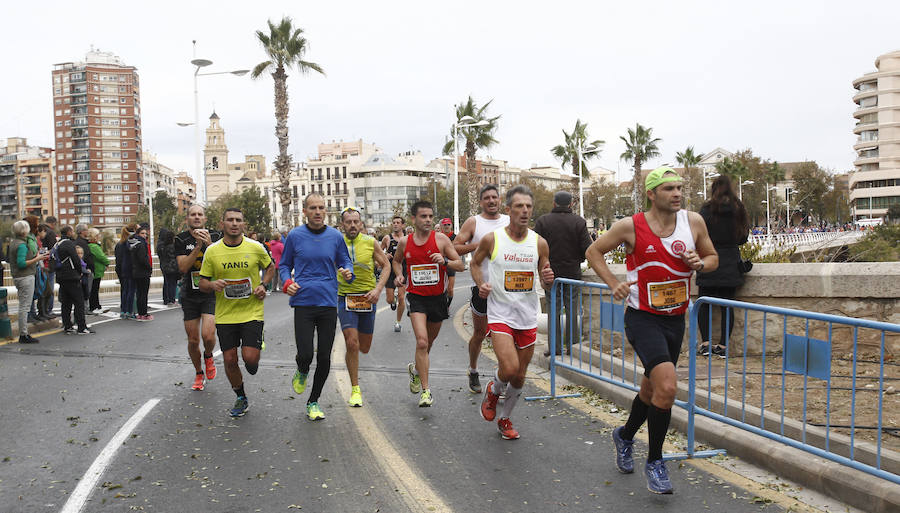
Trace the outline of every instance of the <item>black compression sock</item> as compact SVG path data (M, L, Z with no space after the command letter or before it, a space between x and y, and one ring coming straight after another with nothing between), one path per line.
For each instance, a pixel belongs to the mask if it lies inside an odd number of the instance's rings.
M634 398L629 416L626 423L620 431L620 436L625 440L632 440L639 429L647 419L649 406L641 400L639 394Z
M243 383L237 388L233 388L233 390L238 397L246 397L246 396Z
M245 363L245 367L249 374L254 375L257 373L258 369L258 363L254 364L251 364L247 362L243 362Z
M648 457L648 462L656 461L662 458L662 448L664 441L671 419L671 409L662 409L651 405L649 409L647 421L648 421L649 441Z
M212 358L212 353L210 353L204 352L203 355L204 358Z

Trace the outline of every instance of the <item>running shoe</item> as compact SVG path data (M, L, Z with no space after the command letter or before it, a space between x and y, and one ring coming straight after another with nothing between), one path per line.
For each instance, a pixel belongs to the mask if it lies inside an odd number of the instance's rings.
M401 325L399 322L395 322L394 325L394 332L400 332L401 330Z
M711 353L723 359L727 357L726 352L726 348L718 345L713 347Z
M194 391L200 391L204 390L204 383L205 381L204 374L201 372L195 374L195 379L191 387Z
M397 307L397 302L396 300L392 303L390 303L390 307L392 311L396 311Z
M351 395L348 404L353 407L362 407L363 403L362 402L362 398L360 388L359 386L353 386L351 391Z
M409 363L407 368L409 377L409 388L411 393L416 394L421 392L421 383L419 375L415 371L415 363Z
M480 414L484 420L490 422L494 420L496 415L496 407L499 397L498 395L494 394L492 390L494 383L492 379L486 386L480 409Z
M87 327L82 329L78 329L75 334L82 335L87 335L94 334L97 332L96 331L89 327Z
M647 462L645 466L645 472L647 479L647 487L649 491L659 494L672 494L673 490L664 461L660 459L651 462Z
M619 472L625 474L633 473L633 447L634 441L622 439L620 435L622 427L621 426L614 429L612 433L612 438L615 446L616 454L616 466Z
M20 335L18 341L21 344L26 344L37 343L38 339L34 338L29 335Z
M468 373L468 378L469 384L468 384L470 392L476 394L481 393L482 390L479 378L478 372L472 373L471 370Z
M128 318L128 314L124 312L120 312L119 317L120 319L124 320Z
M236 400L233 406L229 412L231 417L240 417L244 416L246 412L249 408L249 402L245 396L239 396Z
M698 349L697 354L698 356L702 356L704 357L709 355L710 351L709 344L702 344Z
M214 359L212 356L208 358L204 357L205 369L205 375L208 380L213 380L216 376L216 368L214 363Z
M418 404L419 407L430 407L433 403L433 398L429 388L422 390Z
M75 327L67 327L69 328L64 328L64 333L67 335L72 335L76 334L76 330L77 331Z
M498 430L502 438L506 440L514 440L519 438L520 436L517 430L514 429L511 422L509 418L501 418L498 422Z
M294 374L292 380L292 384L294 391L298 394L302 394L305 390L307 383L308 373L301 373L298 369Z
M321 420L325 418L324 414L320 408L317 402L311 402L313 403L308 403L306 407L307 411L308 419L311 421Z

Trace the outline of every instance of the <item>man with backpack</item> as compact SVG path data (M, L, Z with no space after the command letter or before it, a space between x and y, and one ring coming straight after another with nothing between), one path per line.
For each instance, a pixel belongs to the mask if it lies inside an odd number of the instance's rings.
M76 243L73 238L75 233L71 226L64 226L61 231L62 240L54 246L51 252L56 268L56 278L59 285L59 300L61 304L62 323L66 334L75 334L84 335L96 333L95 331L87 326L85 316L85 301L81 284L82 269L81 260L76 251ZM72 312L74 306L74 324L77 324L77 329L73 327Z

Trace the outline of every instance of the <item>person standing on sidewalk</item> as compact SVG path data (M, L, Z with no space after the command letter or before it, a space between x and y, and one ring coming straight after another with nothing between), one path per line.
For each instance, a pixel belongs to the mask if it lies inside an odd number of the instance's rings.
M34 294L36 266L47 259L47 255L39 253L36 240L27 221L20 220L12 224L12 238L7 249L7 259L14 284L17 290L18 304L18 319L19 343L37 343L38 339L31 336L28 332L28 315Z
M85 310L85 302L81 283L82 271L81 260L76 250L77 245L74 240L74 229L70 226L63 226L61 230L62 239L57 243L56 252L58 256L57 279L59 286L59 299L61 306L61 318L65 334L74 334L85 335L94 333L94 330L86 325ZM72 311L74 307L74 324L77 325L77 329L73 326Z
M137 231L129 241L129 249L132 260L132 273L134 281L137 312L135 320L144 322L154 320L153 316L149 315L148 310L148 298L150 283L152 272L152 260L150 256L148 241L148 230L143 227L139 227Z
M129 240L133 235L136 230L136 225L130 224L123 227L120 234L120 238L114 249L115 261L115 271L119 280L120 290L120 319L135 319L134 308L135 286L132 271L132 258L130 252Z
M75 242L77 246L81 247L84 253L84 260L89 270L93 270L94 266L93 256L90 250L89 243L89 225L81 223L76 225L75 230L76 237ZM85 280L82 284L83 296L86 303L89 301L93 279L89 280ZM93 315L95 314L89 308L86 313Z
M405 287L401 286L398 287L395 283L396 275L394 275L393 266L389 271L389 277L386 286L386 299L392 310L396 311L396 320L394 326L394 332L401 332L401 326L400 322L405 308ZM384 237L381 242L382 249L387 255L392 263L396 256L396 249L400 241L406 237L405 228L405 219L401 216L394 216L392 220L392 232ZM402 255L400 259L402 262Z
M52 313L54 308L54 292L56 281L56 273L55 262L48 260L45 262L47 273L47 278L44 298L39 309L39 314L48 319L53 319L58 316ZM42 239L43 247L48 251L52 249L58 241L57 226L57 219L53 216L47 216L44 221L47 226L44 238Z
M624 316L625 334L644 367L644 376L625 425L616 428L612 433L616 451L616 467L622 473L633 473L633 437L645 420L648 424L649 446L645 472L648 488L652 493L669 494L673 491L662 455L662 448L669 425L677 386L675 367L681 348L685 325L684 313L688 310L690 298L690 279L693 272L707 272L717 269L718 257L706 229L703 219L699 214L681 209L683 179L670 167L660 167L649 173L645 180L646 203L650 209L619 221L588 248L587 257L592 268L609 287L615 300L628 299ZM605 254L621 245L625 244L627 281L621 283L606 265Z
M483 419L490 422L495 419L499 396L505 392L506 396L497 424L502 439L513 440L520 438L518 431L513 428L510 416L524 386L527 369L533 355L540 307L537 285L547 289L552 285L554 275L550 265L548 244L541 236L528 228L533 210L533 193L525 185L517 185L506 192L506 210L510 218L510 224L484 236L474 254L470 271L482 297L486 299L488 306L488 326L492 334L493 348L499 362L493 379L486 385L480 410ZM488 280L483 276L481 264L487 260L490 271Z
M99 299L99 290L102 279L109 264L109 260L102 248L99 241L100 233L96 228L90 228L88 232L89 247L94 265L91 269L92 275L92 283L90 292L89 305L91 313L96 314L103 313L105 310L101 306Z
M586 251L592 242L584 219L572 212L572 194L567 191L557 191L554 196L554 207L550 213L542 215L536 222L534 230L548 242L550 253L550 263L555 277L582 280L581 266ZM580 287L560 285L557 290L556 310L556 340L555 355L562 354L563 340L569 353L573 345L579 343L579 320L581 316L581 292ZM564 305L566 313L566 325L564 331L561 323L561 310ZM549 345L543 356L550 356L552 349ZM550 303L550 293L546 294L548 306Z
M455 249L460 256L475 251L480 241L485 235L509 224L509 216L500 213L501 201L497 185L489 184L482 187L479 193L481 213L467 219L463 224L453 244ZM471 291L470 308L472 316L473 334L468 343L469 360L468 379L468 386L471 393L482 393L477 366L478 358L481 352L482 342L488 333L487 322L487 301L479 295L478 287L472 286ZM482 262L482 273L485 280L489 280L489 273L486 262Z
M283 252L284 246L282 240L282 234L275 230L269 243L270 251L276 270L280 264L280 260ZM280 274L276 272L272 288L273 291L279 291L281 287Z
M164 280L162 293L163 299L163 304L166 306L174 304L176 299L175 295L177 283L180 277L175 250L175 237L173 232L165 228L160 230L156 249L161 272Z
M324 419L325 415L317 403L330 371L332 351L337 320L338 273L349 283L354 283L353 266L343 236L339 231L325 224L325 199L319 193L311 193L303 200L303 210L307 223L291 230L286 238L279 270L283 283L283 291L290 296L289 303L294 311L294 327L297 350L296 359L297 369L292 378L292 389L299 395L306 390L311 363L316 352L316 368L312 389L307 401L306 408L308 419L314 421ZM314 349L314 337L317 332L319 340Z

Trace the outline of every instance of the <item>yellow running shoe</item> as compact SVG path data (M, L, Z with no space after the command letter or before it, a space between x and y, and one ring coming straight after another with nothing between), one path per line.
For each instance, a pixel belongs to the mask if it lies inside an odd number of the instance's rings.
M419 407L430 407L433 403L433 399L431 394L430 389L424 389L421 394L418 404Z
M294 374L292 380L292 384L294 391L298 394L302 394L305 390L307 384L307 380L308 374L302 373L298 370Z
M353 407L362 407L363 403L362 402L362 398L360 388L359 386L353 386L351 390L351 395L349 401L348 399L348 404Z
M307 403L307 414L310 421L314 421L324 419L325 415L319 407L317 402Z
M420 376L415 372L415 363L409 363L407 368L409 377L409 388L411 393L416 394L421 392L421 385Z

